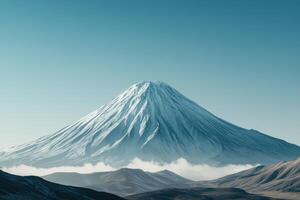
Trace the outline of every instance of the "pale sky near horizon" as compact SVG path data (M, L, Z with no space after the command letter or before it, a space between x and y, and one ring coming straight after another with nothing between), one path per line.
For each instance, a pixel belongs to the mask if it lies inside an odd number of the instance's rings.
M269 1L193 1L157 1L120 0L104 1L43 1L33 0L23 1L0 1L0 25L0 148L23 143L54 132L73 122L107 102L135 82L146 80L161 80L171 85L188 97L216 115L230 122L245 128L253 128L272 136L300 145L300 27L300 1Z

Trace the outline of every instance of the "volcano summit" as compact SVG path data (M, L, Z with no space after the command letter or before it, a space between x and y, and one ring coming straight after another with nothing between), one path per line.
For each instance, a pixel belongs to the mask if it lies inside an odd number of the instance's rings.
M182 157L194 165L203 163L216 165L235 164L268 164L283 160L295 159L300 156L300 147L266 135L254 130L249 130L236 126L217 117L187 98L172 87L164 83L147 81L134 84L110 102L72 124L51 135L46 136L24 145L13 147L0 153L0 166L12 166L22 164L40 167L67 166L81 165L85 163L92 163L103 162L115 166L124 166L137 157L146 161L155 161L161 163L169 163Z

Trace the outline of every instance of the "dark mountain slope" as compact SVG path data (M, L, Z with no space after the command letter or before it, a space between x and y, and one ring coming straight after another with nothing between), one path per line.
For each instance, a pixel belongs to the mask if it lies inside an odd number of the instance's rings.
M88 189L66 186L61 185L53 183L46 181L41 178L32 176L23 177L21 176L17 176L0 171L0 199L3 200L101 200L125 200L121 198L112 194L102 192L98 192Z
M189 189L168 189L151 192L144 193L130 196L126 197L130 200L274 200L273 198L265 197L258 195L249 194L243 190L239 189L231 188L191 188Z

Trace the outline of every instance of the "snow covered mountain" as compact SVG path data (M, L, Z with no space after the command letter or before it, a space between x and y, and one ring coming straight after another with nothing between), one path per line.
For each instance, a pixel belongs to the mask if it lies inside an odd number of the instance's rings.
M147 81L134 84L110 102L72 124L51 135L46 136L24 145L13 147L0 153L0 166L9 166L24 164L43 167L74 165L81 165L85 163L91 163L104 162L113 166L124 166L136 157L147 161L170 162L182 157L192 163L202 163L219 165L230 164L268 164L283 160L291 160L300 156L300 147L266 135L254 130L247 130L227 122L215 116L165 83Z

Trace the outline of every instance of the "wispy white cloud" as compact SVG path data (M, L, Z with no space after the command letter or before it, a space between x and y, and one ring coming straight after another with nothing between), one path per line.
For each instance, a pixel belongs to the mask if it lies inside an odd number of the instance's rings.
M244 170L254 167L253 165L229 165L221 167L212 166L204 164L198 165L193 165L186 161L185 159L181 158L171 163L165 164L160 164L153 162L146 162L136 158L126 167L131 168L138 168L142 169L146 171L154 172L164 170L166 169L171 171L177 174L192 180L209 180L218 178Z
M101 162L94 165L90 164L86 164L82 166L63 166L59 167L43 168L37 168L32 166L24 165L20 165L12 167L6 168L2 168L2 170L13 174L25 176L28 175L43 176L54 173L59 172L75 172L85 174L96 172L100 172L109 171L115 170L116 169L109 166Z
M221 167L212 166L204 164L198 165L193 165L188 162L182 158L175 161L171 163L164 164L160 164L155 162L143 161L137 158L135 158L130 164L123 167L130 168L138 168L144 170L144 171L155 172L163 170L169 170L177 174L192 180L209 180L218 178L244 170L254 167L253 165L229 165ZM86 164L82 166L69 166L46 168L38 168L30 166L25 165L21 165L13 167L7 168L1 168L6 172L19 175L31 175L42 176L57 172L75 172L84 174L96 172L100 172L117 170L117 168L114 168L101 162L94 165L90 164Z

